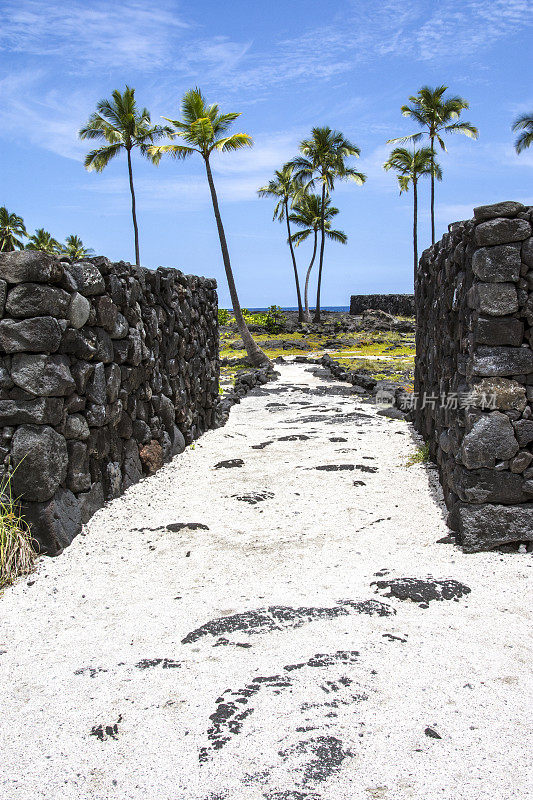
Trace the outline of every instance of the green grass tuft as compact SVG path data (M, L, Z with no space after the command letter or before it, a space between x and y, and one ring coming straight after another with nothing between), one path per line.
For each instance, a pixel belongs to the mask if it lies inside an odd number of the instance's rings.
M32 572L37 554L33 546L30 528L21 514L18 499L12 498L11 475L6 475L0 481L0 591L12 583L19 576L28 574Z
M427 443L418 448L413 454L409 456L406 462L405 466L409 467L415 464L428 462L430 459L430 455L429 444Z

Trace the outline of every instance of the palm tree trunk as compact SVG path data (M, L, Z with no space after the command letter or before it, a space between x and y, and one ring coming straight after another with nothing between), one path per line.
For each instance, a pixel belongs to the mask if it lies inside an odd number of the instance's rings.
M140 266L139 244L138 229L136 215L136 208L132 169L131 152L128 148L127 153L129 179L132 202L132 214L134 231L135 247L135 253L136 265Z
M415 292L416 290L416 285L418 269L418 255L417 232L417 207L418 203L417 196L417 181L415 178L413 181L414 215L413 218L413 237L414 259L414 280Z
M322 278L323 261L325 240L325 184L323 184L322 189L321 225L321 240L319 262L319 270L317 288L317 295L315 312L313 320L316 324L321 322L320 305L321 282Z
M219 209L218 201L208 157L203 160L205 160L207 177L210 190L219 237L225 271L232 304L232 308L240 335L242 339L246 349L248 357L254 366L263 366L270 363L268 358L255 342L249 331L243 316L238 297L229 257L229 253L224 230Z
M432 245L435 244L435 219L434 214L435 192L434 169L434 139L435 138L431 137L431 202L431 227Z
M285 215L287 227L288 241L290 249L294 272L296 286L298 309L298 314L299 322L304 321L303 309L301 299L301 294L298 274L294 250L291 238L291 233L290 229L289 216L288 201L286 198L284 203L285 207Z
M308 290L311 271L313 266L316 255L318 234L316 229L314 232L314 246L313 251L312 258L307 271L305 283L305 290L304 294L305 302L305 321L311 321L308 298Z

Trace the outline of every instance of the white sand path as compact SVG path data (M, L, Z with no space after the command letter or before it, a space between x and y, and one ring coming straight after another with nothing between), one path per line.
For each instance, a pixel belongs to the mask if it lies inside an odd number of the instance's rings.
M280 367L281 377L233 408L227 427L209 433L163 469L99 511L61 558L40 560L37 573L6 591L0 602L1 741L0 796L8 800L130 800L467 800L519 800L532 789L527 737L530 730L531 658L528 637L530 555L498 552L465 555L452 545L435 543L447 533L435 471L404 462L415 446L408 424L376 416L376 408L346 394L349 388L298 365ZM460 581L472 590L456 600L432 601L428 606L376 593L375 580L430 577ZM209 529L168 531L168 523L205 524ZM270 493L255 505L235 497L254 492ZM222 459L243 459L242 467L214 469ZM322 465L354 465L354 470L318 471ZM309 439L279 441L293 433Z

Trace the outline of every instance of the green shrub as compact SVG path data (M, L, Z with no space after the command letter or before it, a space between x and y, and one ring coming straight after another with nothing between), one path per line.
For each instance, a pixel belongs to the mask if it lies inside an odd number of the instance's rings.
M219 325L227 325L232 320L232 316L229 310L220 308L218 310L218 321Z
M6 474L0 481L0 590L14 581L17 576L28 574L33 571L35 559L37 554L33 548L30 528L21 515L18 501L12 497L11 476Z
M430 456L429 443L426 443L420 447L418 447L414 454L413 454L407 458L406 465L408 467L418 463L425 463L430 460Z
M265 320L265 328L268 333L279 333L283 328L284 316L281 307L275 305L271 305L268 310Z

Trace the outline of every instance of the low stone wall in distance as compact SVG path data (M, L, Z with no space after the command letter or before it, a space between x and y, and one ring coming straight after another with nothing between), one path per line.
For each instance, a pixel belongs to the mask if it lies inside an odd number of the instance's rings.
M533 209L514 202L504 202L475 209L471 220L450 225L448 234L421 255L416 291L417 313L417 349L415 375L415 426L429 442L431 454L438 464L450 521L466 551L484 550L507 543L533 541Z
M218 333L216 281L185 275L174 269L149 270L99 257L72 264L45 253L24 251L0 254L0 471L13 470L12 489L15 496L21 496L23 512L43 553L56 554L69 544L92 514L108 500L116 497L145 475L150 475L208 428L214 427L218 392Z
M414 295L404 294L388 294L384 295L352 295L350 302L350 314L355 315L360 315L366 310L370 309L383 311L396 316L413 317L415 313Z

